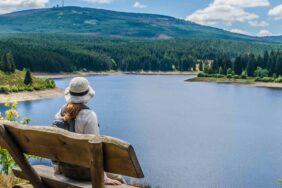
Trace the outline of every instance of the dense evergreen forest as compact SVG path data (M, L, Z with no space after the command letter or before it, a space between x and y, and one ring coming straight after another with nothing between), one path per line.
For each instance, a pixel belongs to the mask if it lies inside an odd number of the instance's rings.
M207 60L215 60L226 59L233 61L239 55L249 53L254 56L263 55L264 51L268 51L282 49L281 45L268 43L246 42L240 42L225 40L176 39L164 40L103 38L90 35L60 34L8 34L4 35L0 35L0 56L10 51L13 55L17 70L21 70L28 67L31 71L50 72L68 72L81 70L96 71L118 70L125 71L174 71L172 70L184 71L193 70L199 62ZM247 62L243 58L244 64Z
M209 63L199 63L199 69L209 75L218 75L216 74L223 75L237 75L243 77L241 78L246 78L247 76L252 77L264 78L265 77L272 77L276 78L277 77L282 76L282 51L270 51L272 52L265 51L263 55L259 54L257 55L250 53L242 55L238 55L234 60L225 58L219 58ZM201 74L200 74L200 76L206 76Z

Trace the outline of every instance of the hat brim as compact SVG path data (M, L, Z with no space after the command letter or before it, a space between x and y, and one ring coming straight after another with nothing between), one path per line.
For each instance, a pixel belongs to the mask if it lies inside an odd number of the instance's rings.
M67 103L86 103L95 96L95 92L92 87L89 87L89 89L88 93L83 96L74 96L70 94L70 89L68 86L65 90L65 98Z

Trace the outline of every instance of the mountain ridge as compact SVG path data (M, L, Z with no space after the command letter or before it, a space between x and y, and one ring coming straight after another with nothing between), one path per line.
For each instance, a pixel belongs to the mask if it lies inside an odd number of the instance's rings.
M181 19L169 16L156 14L140 13L121 12L110 10L82 7L68 6L66 7L52 8L32 9L19 11L6 14L0 15L0 33L31 33L35 32L42 33L72 33L91 34L99 36L114 37L125 37L157 39L186 38L217 39L222 39L246 41L252 41L278 43L282 43L282 36L277 36L261 37L251 36L234 33L221 29L202 25Z

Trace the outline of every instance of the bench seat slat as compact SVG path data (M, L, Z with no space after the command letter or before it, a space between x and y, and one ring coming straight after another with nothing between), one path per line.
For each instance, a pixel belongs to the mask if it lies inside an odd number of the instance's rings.
M33 166L36 171L41 177L46 185L51 188L92 188L92 183L90 182L77 181L66 177L62 175L54 173L54 169L51 167L39 165L35 165L37 166ZM14 168L13 171L16 177L23 178L21 179L26 179L25 175L23 173L20 168ZM132 186L127 185L113 186L108 186L108 185L104 187L107 188L137 188Z

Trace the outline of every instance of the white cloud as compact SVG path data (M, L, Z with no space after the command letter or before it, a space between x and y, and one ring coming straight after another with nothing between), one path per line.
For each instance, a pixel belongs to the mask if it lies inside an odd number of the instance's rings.
M0 0L0 13L6 13L14 11L18 9L19 8L41 8L46 6L49 2L49 0Z
M282 4L280 5L279 5L270 10L269 9L268 15L273 17L278 20L278 19L282 19Z
M268 23L264 21L258 22L260 21L249 21L250 26L255 27L265 27L269 26L269 23Z
M82 0L89 3L98 4L109 4L113 2L113 0Z
M256 7L269 6L270 4L268 0L214 0L213 5L228 5L232 6L245 8L250 7Z
M270 36L275 35L268 30L262 30L258 32L257 35L260 36Z
M142 4L139 2L135 2L133 6L135 8L143 9L147 7L146 5Z
M246 8L257 7L268 6L270 5L269 0L214 0L209 6L203 9L198 10L192 14L186 17L186 21L187 20L195 22L202 24L212 25L219 24L231 25L235 22L243 22L256 20L259 16L253 13L248 12L245 10Z
M186 18L186 20L202 24L213 25L220 23L222 23L226 25L232 25L233 22L242 22L254 20L258 18L258 15L246 12L245 10L241 8L228 5L215 5L213 4L208 7L204 9L201 9L195 12L191 15Z
M246 35L252 35L248 32L240 29L231 29L230 32L241 34Z

